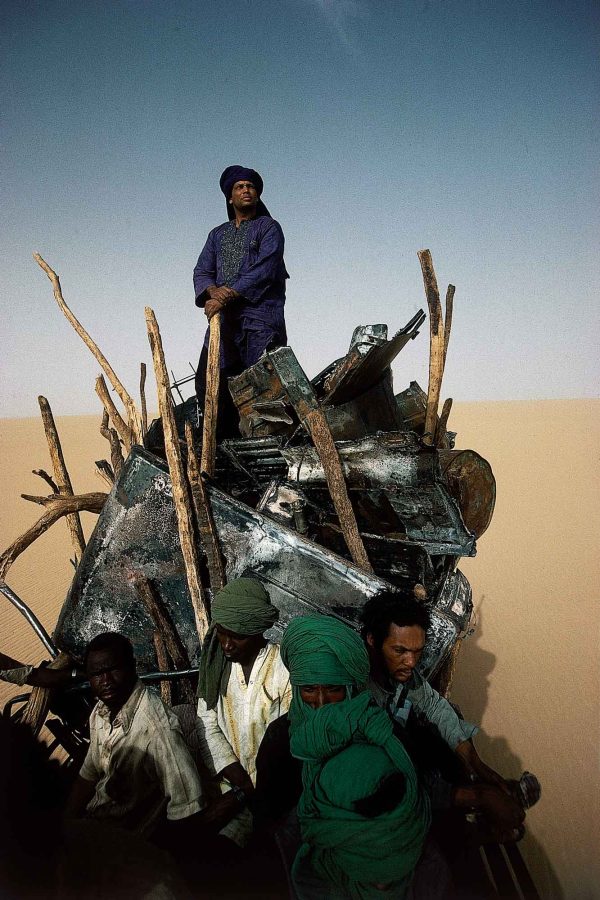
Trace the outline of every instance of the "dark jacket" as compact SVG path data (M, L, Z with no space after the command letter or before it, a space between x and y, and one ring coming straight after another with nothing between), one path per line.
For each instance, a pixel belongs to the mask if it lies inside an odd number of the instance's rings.
M246 245L236 281L230 286L243 296L241 312L245 319L257 321L269 321L275 316L282 314L285 301L285 281L289 276L286 270L283 257L284 245L284 235L279 223L270 217L262 216L251 221L246 240ZM221 242L223 232L231 223L224 223L211 231L194 270L194 282L196 305L203 306L206 300L205 289L210 286L224 284Z

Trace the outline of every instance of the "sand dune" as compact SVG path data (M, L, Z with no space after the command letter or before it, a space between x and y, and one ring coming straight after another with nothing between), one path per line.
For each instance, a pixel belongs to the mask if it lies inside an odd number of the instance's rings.
M508 776L517 776L525 767L536 773L543 783L543 801L528 815L528 833L521 847L543 899L587 900L599 896L600 872L597 849L599 780L598 775L598 601L600 593L597 553L600 514L598 461L600 401L545 401L535 402L456 404L450 426L458 432L457 446L474 448L491 462L499 485L495 519L479 543L479 555L460 564L472 583L477 611L476 631L463 645L453 692L466 717L483 725L477 742L484 756ZM0 524L0 545L3 549L39 515L40 509L18 498L20 493L45 494L48 489L30 470L50 467L41 421L24 419L0 422L2 520ZM72 574L67 526L61 521L12 566L7 579L12 588L29 604L51 632ZM107 444L98 432L97 417L63 418L57 421L75 491L102 490L102 483L94 473L94 460L107 456ZM18 615L3 601L0 607L1 650L34 663L44 657L42 646ZM95 517L84 513L84 529L91 530ZM5 700L9 689L1 687L0 699Z

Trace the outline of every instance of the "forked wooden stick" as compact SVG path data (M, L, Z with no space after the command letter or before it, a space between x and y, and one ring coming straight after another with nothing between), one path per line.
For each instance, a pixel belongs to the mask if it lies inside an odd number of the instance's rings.
M206 377L206 387L204 408L203 437L200 469L210 477L214 476L216 449L216 437L218 410L218 403L220 379L220 312L211 317L209 326L210 331Z
M75 330L96 358L114 390L116 391L127 411L129 425L133 433L135 442L141 443L142 437L142 432L140 416L134 402L99 348L75 316L67 305L62 295L59 277L38 253L34 253L33 257L51 281L53 289L54 296L59 307Z
M25 499L38 503L46 507L46 511L40 519L23 534L14 541L0 556L0 578L4 579L10 567L17 557L52 525L62 517L76 512L85 511L96 513L100 512L108 495L102 492L94 492L88 494L72 496L51 495L50 497L33 497L29 495L20 495Z
M445 363L450 334L455 288L449 284L446 296L446 323L443 318L438 286L429 249L417 252L421 266L430 319L430 350L428 391L423 443L432 447L436 442L436 435L438 423L438 409Z

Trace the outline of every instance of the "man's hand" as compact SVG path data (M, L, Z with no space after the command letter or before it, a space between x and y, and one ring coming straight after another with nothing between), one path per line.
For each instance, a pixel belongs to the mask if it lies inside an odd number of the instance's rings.
M239 762L235 762L225 767L217 776L226 780L233 786L240 788L249 797L254 791L254 786L249 775Z
M220 300L210 299L206 301L204 307L204 311L206 316L209 321L215 315L220 312L224 305Z
M461 808L468 808L474 810L481 815L493 839L500 842L505 842L519 840L523 833L522 825L525 818L525 812L519 803L496 786L488 784L475 784L456 788L454 794L454 806Z
M511 794L510 788L504 778L498 773L487 765L482 761L470 740L466 740L457 745L455 751L461 760L469 775L473 776L476 781L492 785L509 795Z

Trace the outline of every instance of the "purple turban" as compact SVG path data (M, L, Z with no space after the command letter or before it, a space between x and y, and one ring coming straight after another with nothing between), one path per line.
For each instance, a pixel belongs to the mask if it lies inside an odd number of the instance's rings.
M263 189L263 181L259 173L252 169L237 165L233 165L226 168L221 175L219 183L226 200L227 211L229 219L234 218L235 214L233 208L229 202L233 186L237 181L250 181L255 187L260 199ZM257 210L257 217L264 216L271 216L263 202L259 199Z

